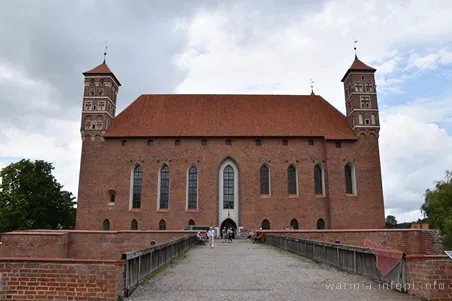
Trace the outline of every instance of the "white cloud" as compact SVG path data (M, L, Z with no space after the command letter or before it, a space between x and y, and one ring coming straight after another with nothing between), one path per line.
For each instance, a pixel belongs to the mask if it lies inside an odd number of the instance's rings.
M447 1L435 2L435 6L426 1L407 1L391 3L380 1L346 1L339 4L330 1L319 11L288 20L274 20L256 12L250 15L241 5L214 10L203 10L190 21L177 28L186 34L188 40L186 48L175 57L174 63L188 73L187 77L177 88L178 93L237 93L306 94L310 92L309 78L314 78L316 93L321 94L340 110L345 111L342 86L340 80L352 61L351 47L354 39L358 39L358 51L362 60L377 69L377 83L380 95L411 94L401 88L401 84L417 76L417 72L426 66L447 64L452 60L451 53L438 42L452 34L452 19L447 16L452 13L452 5ZM451 100L426 99L414 101L402 106L385 108L381 114L382 127L380 140L385 200L388 212L395 212L400 221L410 221L421 216L418 209L422 203L425 189L432 186L433 181L443 178L445 166L452 166L452 137L436 124L451 120ZM422 57L416 54L425 48L436 49L432 50L435 54ZM246 16L249 23L239 23ZM411 72L402 73L410 65ZM255 24L265 24L265 29ZM436 20L444 20L445 24Z

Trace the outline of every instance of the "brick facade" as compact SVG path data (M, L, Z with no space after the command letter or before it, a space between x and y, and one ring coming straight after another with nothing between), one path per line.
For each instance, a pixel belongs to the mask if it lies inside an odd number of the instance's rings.
M0 258L0 297L5 297L5 300L56 300L105 301L116 301L118 296L123 296L124 281L123 278L125 261L101 261L50 259L52 260L13 258Z
M271 229L286 229L295 218L300 229L316 229L318 220L323 218L326 228L341 229L384 228L384 208L378 139L379 125L365 126L349 127L347 119L353 118L360 109L359 97L363 92L356 91L349 96L352 111L358 110L346 118L329 105L319 104L326 101L319 97L299 100L311 108L331 107L327 113L332 115L331 121L346 127L341 133L349 132L353 138L333 139L324 138L334 134L324 133L324 137L300 136L282 137L266 136L265 123L252 129L262 128L262 136L208 137L199 136L125 137L112 137L107 128L86 131L82 120L82 134L83 140L77 210L76 228L82 230L103 230L103 220L108 219L112 230L131 229L131 223L135 218L141 230L158 230L161 219L165 221L168 229L182 229L191 219L198 225L220 226L229 213L220 206L220 165L227 159L231 159L238 168L237 212L232 212L235 225L249 229L258 229L265 218L269 221ZM169 209L158 209L159 181L159 170L165 164L170 168ZM196 166L198 173L198 209L187 209L187 172L190 166ZM131 209L131 190L133 170L139 164L142 168L142 182L141 209ZM270 170L271 195L260 195L260 169L265 163ZM145 114L139 110L132 115L129 110L118 117L121 124L130 128L138 127L138 115ZM297 195L288 195L288 169L290 165L296 166L298 176ZM314 194L314 168L317 163L323 168L324 194ZM353 167L356 182L353 193L346 193L346 182L344 168L346 164ZM351 85L362 78L357 72L349 72L344 84ZM304 132L315 132L315 128L326 128L312 115L308 125L313 129ZM149 120L168 120L161 127L171 128L171 115L165 118L149 114ZM374 85L373 71L366 70L363 74ZM252 103L261 96L243 97ZM140 108L146 108L146 99L139 99ZM247 128L240 129L234 128L235 133L247 132ZM278 98L272 102L277 115ZM238 123L246 119L249 123L253 116L244 116ZM187 125L196 123L197 119L192 116ZM372 102L376 106L376 93L372 93ZM113 118L113 129L119 134L118 128ZM224 101L212 98L212 104ZM115 194L115 202L111 204L111 194ZM226 145L225 140L230 138L232 145ZM287 139L288 145L282 145L282 139ZM180 145L175 145L175 139L180 139ZM261 140L261 145L256 145L256 139ZM207 145L202 145L201 140L207 140ZM259 114L252 109L249 114ZM153 140L152 145L148 145L149 138ZM106 81L112 74L106 73Z
M407 292L420 297L424 300L435 301L441 301L452 300L452 261L447 255L429 256L423 256L411 255L405 257L406 277L406 284Z

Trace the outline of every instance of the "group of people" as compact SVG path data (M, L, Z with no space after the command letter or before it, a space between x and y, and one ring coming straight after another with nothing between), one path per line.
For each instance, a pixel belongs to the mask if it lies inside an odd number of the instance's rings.
M234 237L234 231L232 227L227 228L223 227L221 234L222 234L222 238L224 239L223 243L227 243L231 242ZM207 239L209 240L209 244L212 249L214 246L215 237L217 236L217 232L214 228L210 227L210 228L207 232ZM206 241L202 237L200 232L199 231L196 235L197 242L202 245L206 245Z
M248 237L247 235L247 239L251 240L254 244L257 241L261 241L263 236L263 233L255 230L251 230L253 231L250 231Z

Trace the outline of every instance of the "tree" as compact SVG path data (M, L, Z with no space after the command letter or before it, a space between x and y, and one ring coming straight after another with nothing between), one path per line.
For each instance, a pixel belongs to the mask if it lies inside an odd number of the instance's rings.
M452 248L452 171L446 171L446 175L444 180L438 181L435 182L435 187L433 190L427 189L425 193L425 198L424 203L421 207L421 210L428 219L430 228L440 229L443 235L445 247Z
M74 196L69 192L62 190L63 186L57 182L52 173L53 167L51 163L40 160L33 162L23 159L4 168L0 172L0 232L16 230L35 229L73 229L75 222Z
M395 217L396 216L388 215L385 220L386 228L396 228L397 226L397 221Z

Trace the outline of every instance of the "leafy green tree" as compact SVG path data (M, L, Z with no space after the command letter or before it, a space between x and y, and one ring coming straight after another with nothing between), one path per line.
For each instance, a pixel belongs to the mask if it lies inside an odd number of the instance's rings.
M385 220L386 228L396 228L397 226L397 221L395 217L396 216L388 215Z
M52 173L53 168L52 164L41 160L32 161L23 159L4 168L0 172L0 232L16 230L37 229L73 229L75 222L74 196L69 192L62 190L63 186L57 182Z
M435 187L433 190L427 189L425 193L425 198L424 203L421 207L421 210L428 219L430 228L440 229L443 235L444 241L444 246L448 248L452 248L452 171L446 171L446 175L444 180L438 181L435 182Z

